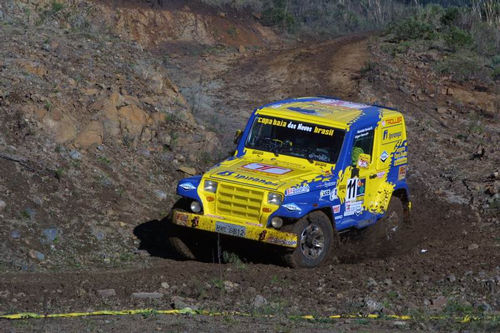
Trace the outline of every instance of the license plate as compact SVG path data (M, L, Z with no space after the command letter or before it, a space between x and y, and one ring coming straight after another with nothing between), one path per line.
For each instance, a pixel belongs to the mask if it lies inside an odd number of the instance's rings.
M241 237L245 237L246 233L246 227L242 226L235 225L217 221L216 223L215 230L216 232L233 236Z

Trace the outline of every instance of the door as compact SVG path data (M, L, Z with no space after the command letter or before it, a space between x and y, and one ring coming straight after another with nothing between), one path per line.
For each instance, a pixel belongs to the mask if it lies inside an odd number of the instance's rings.
M371 222L367 221L367 202L371 181L370 177L372 173L376 173L374 163L372 163L373 157L374 130L371 127L370 129L358 131L354 138L351 153L351 161L352 168L350 177L347 181L346 190L344 217L349 217L355 220L355 224L360 227Z

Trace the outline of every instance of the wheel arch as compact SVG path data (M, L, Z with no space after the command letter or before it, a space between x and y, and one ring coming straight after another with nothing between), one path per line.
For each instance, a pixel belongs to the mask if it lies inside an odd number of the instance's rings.
M409 195L408 190L407 188L402 187L395 190L392 195L397 198L401 201L403 205L404 214L404 218L408 223L410 220L410 216L411 204Z
M394 190L392 195L400 199L404 204L408 204L410 202L409 198L409 194L407 189L405 188L399 188L395 190Z
M326 214L330 221L335 232L336 228L335 219L332 210L332 208L328 206L319 209L317 210L321 211Z

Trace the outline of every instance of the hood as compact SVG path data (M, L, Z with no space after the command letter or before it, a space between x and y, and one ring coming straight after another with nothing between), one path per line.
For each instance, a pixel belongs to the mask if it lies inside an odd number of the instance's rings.
M210 170L206 173L206 177L214 180L236 182L248 185L262 187L271 190L282 192L291 187L297 186L305 181L309 181L319 175L327 175L331 172L331 167L323 163L311 163L305 160L301 164L288 160L296 160L284 155L274 158L250 158L246 157L225 161Z

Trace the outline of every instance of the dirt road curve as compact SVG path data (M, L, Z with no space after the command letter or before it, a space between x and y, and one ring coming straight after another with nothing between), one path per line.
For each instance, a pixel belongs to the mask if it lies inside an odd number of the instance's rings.
M155 238L161 230L162 221L151 221L138 226L135 233L141 239L141 248L156 256L151 264L129 270L7 274L0 275L0 298L15 295L15 302L1 303L4 311L35 311L43 313L149 307L165 309L188 307L217 310L232 310L263 314L274 314L277 318L267 320L247 318L225 319L170 317L166 316L99 319L45 321L43 329L81 330L93 325L94 329L123 331L188 330L215 331L225 328L237 331L257 330L290 331L342 329L362 329L366 323L359 321L316 324L284 320L284 316L302 314L330 315L336 313L377 313L392 314L445 313L455 304L459 312L468 306L471 310L486 308L490 311L498 310L500 296L498 288L500 257L496 240L482 231L482 223L465 207L444 203L410 174L410 184L413 195L413 222L393 244L381 246L364 239L344 239L342 248L331 261L322 267L313 270L285 268L272 261L267 253L251 254L244 258L228 255L230 263L225 264L175 260ZM198 93L197 118L210 124L210 119L217 119L219 129L231 136L234 128L244 123L243 117L256 105L283 97L325 94L356 100L359 96L359 73L368 58L366 36L356 36L287 50L259 51L248 56L236 57L224 54L213 54L204 59L175 56L170 69L184 93ZM430 327L410 323L397 326L382 321L371 325L370 331L405 328L426 330ZM0 327L17 332L40 326L27 321L23 328L13 322L0 321ZM156 298L144 298L136 292L155 292ZM189 71L175 66L190 61ZM114 289L114 294L106 296L104 289ZM222 242L222 251L229 251Z

